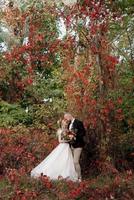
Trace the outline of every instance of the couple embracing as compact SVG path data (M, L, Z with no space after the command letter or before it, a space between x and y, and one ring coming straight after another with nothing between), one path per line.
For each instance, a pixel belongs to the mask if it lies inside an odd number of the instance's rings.
M41 174L48 176L50 179L54 180L58 180L60 177L64 179L68 179L74 181L81 181L81 170L79 162L80 157L82 150L85 144L84 142L85 130L83 123L79 120L74 118L70 113L66 113L65 115L64 113L64 117L60 122L60 127L57 132L57 133L59 144L40 164L31 171L31 176L36 178L41 176Z

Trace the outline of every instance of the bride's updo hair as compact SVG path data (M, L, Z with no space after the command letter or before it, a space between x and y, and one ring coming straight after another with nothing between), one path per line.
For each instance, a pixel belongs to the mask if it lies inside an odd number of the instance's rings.
M57 121L59 127L56 133L57 136L63 134L68 128L68 124L69 122L63 119L61 119Z
M57 122L59 128L63 127L62 126L62 118L60 118Z
M68 124L69 122L63 119L61 123L61 128L63 129L67 129L68 128Z

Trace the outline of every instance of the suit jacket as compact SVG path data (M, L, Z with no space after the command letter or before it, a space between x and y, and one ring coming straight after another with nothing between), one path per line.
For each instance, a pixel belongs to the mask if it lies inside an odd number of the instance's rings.
M76 140L71 141L69 142L72 147L76 148L80 148L84 147L85 143L83 137L85 136L86 132L86 131L82 122L83 121L81 121L77 119L75 119L72 125L72 129L71 129L74 133L75 131L76 136Z

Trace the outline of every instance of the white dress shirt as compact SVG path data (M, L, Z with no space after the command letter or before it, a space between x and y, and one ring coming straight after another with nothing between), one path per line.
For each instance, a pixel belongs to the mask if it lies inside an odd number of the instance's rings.
M69 130L71 131L71 129L72 129L75 118L73 118L69 126Z

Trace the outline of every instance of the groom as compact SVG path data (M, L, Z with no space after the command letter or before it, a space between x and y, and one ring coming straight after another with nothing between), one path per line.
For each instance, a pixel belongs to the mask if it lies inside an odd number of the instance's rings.
M79 162L80 157L82 150L82 149L84 146L85 145L83 137L84 137L86 132L83 124L80 120L76 119L69 113L65 113L64 115L64 119L68 121L69 123L68 127L69 131L70 131L74 132L75 136L75 140L71 141L70 143L73 155L74 163L76 171L78 175L79 181L81 181L81 170Z

